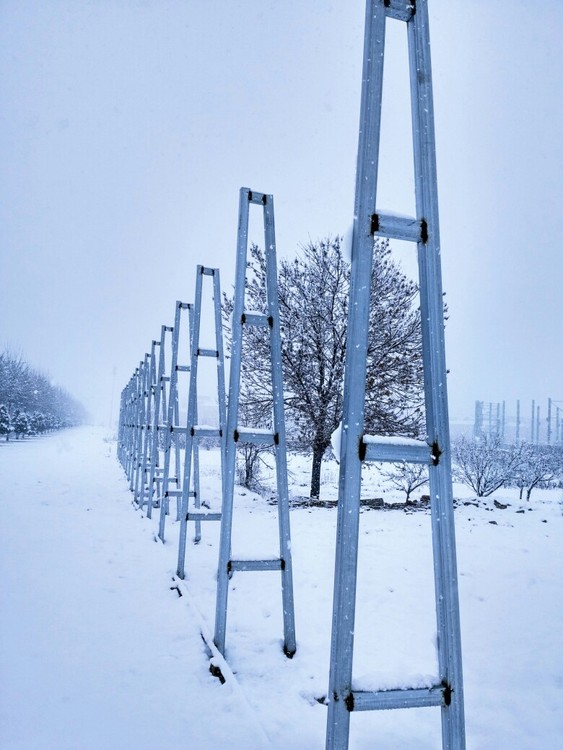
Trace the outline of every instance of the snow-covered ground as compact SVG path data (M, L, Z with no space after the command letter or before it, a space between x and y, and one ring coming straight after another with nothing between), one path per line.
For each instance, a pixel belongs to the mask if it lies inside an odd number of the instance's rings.
M187 546L185 582L175 589L177 523L167 521L165 545L156 541L158 510L152 520L133 508L125 477L115 457L115 444L99 429L81 428L56 435L0 445L0 488L2 507L0 654L1 705L0 746L3 750L58 750L251 749L304 750L324 747L326 707L318 701L327 693L336 509L294 507L291 517L298 650L292 661L283 656L279 574L236 572L231 582L227 626L227 659L233 673L223 685L209 673L209 660L200 631L212 632L219 523L205 523L201 544ZM563 491L535 490L528 505L520 503L513 491L501 491L481 507L460 504L456 512L468 745L475 750L563 748ZM430 527L428 511L366 510L362 512L359 586L354 674L357 688L427 684L436 674ZM350 748L423 749L440 748L440 712L436 708L353 714ZM277 554L277 509L262 497L240 489L236 499L233 555ZM219 484L216 451L201 452L202 495L216 506ZM292 495L306 495L309 467L303 458L290 461ZM323 499L336 498L337 466L328 462L323 469ZM367 497L382 496L377 476L366 473ZM455 496L470 501L471 493L456 484ZM508 508L494 507L495 498Z

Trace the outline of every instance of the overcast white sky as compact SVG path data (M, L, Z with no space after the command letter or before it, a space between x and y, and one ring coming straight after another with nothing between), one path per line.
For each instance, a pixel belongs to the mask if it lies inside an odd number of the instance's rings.
M175 299L193 300L195 265L201 263L221 268L223 288L232 285L239 187L274 193L278 252L291 257L301 242L346 232L352 221L363 40L364 0L273 1L203 0L0 0L0 346L9 345L80 399L99 421L108 422L114 386L114 419L119 392L163 323L172 324ZM429 0L436 116L443 270L450 315L446 334L451 416L472 416L474 400L505 401L514 413L516 401L563 399L561 330L563 209L563 2L552 0L537 5L523 0ZM379 208L408 212L413 200L406 164L410 158L410 121L407 107L403 28L391 29Z

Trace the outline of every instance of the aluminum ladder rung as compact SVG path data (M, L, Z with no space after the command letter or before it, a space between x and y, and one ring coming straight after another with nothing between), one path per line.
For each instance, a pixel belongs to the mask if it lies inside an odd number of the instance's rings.
M450 698L450 692L448 687L443 685L437 685L427 688L412 688L375 691L352 691L350 695L346 700L348 711L390 710L395 709L429 707L448 705Z
M176 365L176 368L175 368L177 372L190 372L190 366L188 365Z
M213 512L202 510L195 509L197 510L192 510L187 513L187 520L192 521L220 521L222 516L221 512Z
M360 447L361 459L368 462L372 461L385 462L401 462L427 464L434 463L431 447L423 441L405 438L364 435Z
M197 351L197 356L207 357L212 358L218 358L219 354L218 350L208 349L198 348Z
M181 491L183 490L167 490L165 494L166 497L182 497L183 492Z
M267 559L255 560L247 559L229 560L227 567L228 571L260 571L281 570L285 570L285 560L278 558L273 559Z
M241 321L243 325L247 326L264 327L269 327L271 324L271 318L265 314L253 312L244 312L241 317Z
M427 229L425 222L409 217L394 214L374 213L371 219L371 228L372 234L382 237L418 243L424 236Z
M206 438L222 437L222 429L219 427L213 427L205 425L194 425L191 431L192 436L196 438Z
M267 429L244 427L238 427L235 431L234 438L235 442L244 442L258 444L276 443L277 439L277 434Z

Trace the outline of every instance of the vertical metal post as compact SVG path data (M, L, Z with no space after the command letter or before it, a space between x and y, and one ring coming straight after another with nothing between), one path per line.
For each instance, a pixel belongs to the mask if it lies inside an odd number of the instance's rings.
M147 517L152 518L153 498L156 481L160 486L162 482L162 475L157 477L157 473L162 471L160 456L160 439L163 433L166 411L166 384L171 379L166 374L166 334L173 331L172 327L162 325L161 330L161 336L159 346L159 356L158 369L155 388L152 424L149 476L147 492Z
M179 485L180 468L179 459L178 432L173 429L179 426L178 381L178 355L180 340L182 311L190 310L191 304L176 300L174 323L172 331L171 354L169 393L163 444L164 460L158 536L164 543L165 539L165 532L166 516L169 510L169 496L171 455L173 450L175 455L175 470L174 479L177 490ZM190 341L190 329L188 320L187 336Z
M521 422L520 405L520 400L517 400L517 404L516 425L516 442L520 442L520 426Z
M160 341L152 340L151 345L146 385L145 412L143 423L144 432L143 441L143 451L140 474L140 485L138 490L137 501L140 508L144 507L145 503L145 497L149 491L148 484L148 476L151 459L152 431L153 417L157 386L157 378L156 347L160 347ZM147 516L150 517L150 514L147 510Z
M220 309L221 301L219 270L198 265L197 270L191 348L190 377L187 418L185 433L185 453L179 540L177 573L180 578L184 578L187 531L187 523L191 520L195 521L195 543L201 540L201 521L219 521L222 513L202 511L199 478L199 439L206 437L214 437L220 439L221 477L223 477L223 469L225 434L225 397L221 313ZM218 423L216 427L206 427L198 425L198 402L197 397L198 363L200 357L212 357L216 364L218 404ZM200 347L203 282L204 277L212 278L215 328L215 349L208 349ZM194 509L190 511L189 502L190 495L194 497ZM189 490L193 480L193 491Z
M330 671L328 695L327 750L344 750L348 747L351 711L422 706L441 706L442 718L442 743L444 750L464 750L465 739L460 631L447 396L434 131L428 18L425 0L413 3L388 0L367 0L363 76L352 252L352 262L343 410ZM352 682L361 474L363 460L399 460L409 454L407 459L429 464L439 672L438 683L432 690L403 689L369 692L353 691ZM417 242L427 438L425 443L407 448L399 440L389 453L364 437L364 412L371 273L375 235ZM417 219L402 219L377 212L376 199L386 15L406 22L409 53L416 204Z
M223 491L223 510L221 526L214 640L219 651L224 654L225 648L229 578L234 571L281 570L282 601L284 629L284 650L287 656L292 656L296 649L294 615L291 545L290 539L285 432L283 405L283 378L281 366L281 338L278 301L273 197L242 188L240 192L234 301L232 324L230 374L225 451L225 469ZM278 510L279 558L264 560L231 560L231 548L236 456L238 440L246 442L271 442L275 447ZM245 326L264 326L269 331L270 343L273 410L273 431L268 434L254 428L243 427L238 423L241 374L243 326ZM267 296L267 314L245 312L245 290L248 244L249 207L251 203L263 206Z

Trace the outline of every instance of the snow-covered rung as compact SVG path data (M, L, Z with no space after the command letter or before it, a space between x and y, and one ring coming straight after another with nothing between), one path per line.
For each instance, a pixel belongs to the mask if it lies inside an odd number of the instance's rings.
M242 427L237 427L235 434L235 442L240 441L254 443L272 443L276 441L276 435L270 429Z
M195 437L201 438L206 437L221 437L221 432L219 428L206 425L194 425L192 434Z
M362 459L366 461L375 461L390 462L403 461L411 463L417 463L430 464L432 460L431 448L426 442L409 438L364 435L362 439L361 448L363 453Z
M198 348L197 353L198 356L200 356L216 358L219 356L219 352L216 350L210 349L206 349Z
M211 512L203 510L193 510L188 512L187 517L187 521L221 521L221 512Z
M252 312L243 313L241 322L245 325L256 326L269 327L269 320L268 316L262 313Z
M415 688L374 691L353 691L347 701L349 711L383 710L409 708L440 706L447 704L447 698L448 688L442 685L438 685L428 688Z
M284 570L284 560L277 558L275 559L251 560L229 560L228 567L230 571L259 571L280 570Z
M176 371L181 372L189 372L190 370L190 366L188 365L177 365L176 367Z
M372 222L373 234L393 239L417 242L421 240L422 236L422 222L414 218L397 214L387 213L377 213L372 216Z

